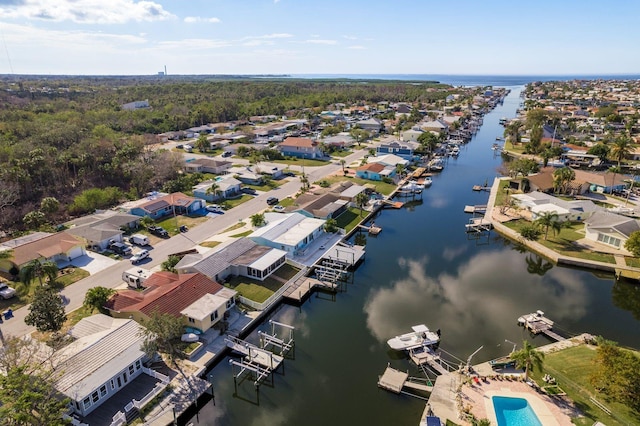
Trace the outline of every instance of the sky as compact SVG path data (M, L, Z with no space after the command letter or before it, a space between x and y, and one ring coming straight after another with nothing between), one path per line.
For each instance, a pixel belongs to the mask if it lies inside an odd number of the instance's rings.
M416 74L505 75L640 74L640 24L640 0L540 0L525 2L517 0L325 0L321 1L299 0L0 0L0 74L145 75L153 75L167 68L167 74Z

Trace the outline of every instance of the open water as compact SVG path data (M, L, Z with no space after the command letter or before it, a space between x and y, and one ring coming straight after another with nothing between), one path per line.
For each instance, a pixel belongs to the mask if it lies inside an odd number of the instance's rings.
M471 191L472 186L492 181L502 161L490 148L503 129L498 123L499 117L513 117L520 102L521 86L515 86L503 104L484 117L484 125L472 141L462 149L459 159L450 159L442 173L433 177L433 186L424 191L422 199L401 210L384 210L375 222L384 229L377 237L368 237L366 260L355 273L354 282L335 298L317 292L301 308L284 305L275 311L272 318L295 326L295 359L285 361L284 374L276 372L273 383L262 384L258 395L251 380L245 380L235 391L231 367L225 358L210 373L215 393L215 407L210 400L190 422L208 425L416 425L423 411L425 402L377 389L377 380L389 363L396 368L418 374L406 358L387 349L386 339L409 331L412 325L423 323L433 329L442 329L441 348L464 360L481 347L471 361L477 363L508 354L514 341L521 347L523 339L530 339L536 346L550 343L543 336L533 337L516 325L517 316L540 309L556 322L556 331L567 334L591 333L640 349L640 287L616 282L609 276L597 276L587 271L553 266L534 254L519 250L494 232L479 240L468 239L464 226L470 217L462 211L465 204L486 204L489 193ZM257 341L255 331L248 340Z

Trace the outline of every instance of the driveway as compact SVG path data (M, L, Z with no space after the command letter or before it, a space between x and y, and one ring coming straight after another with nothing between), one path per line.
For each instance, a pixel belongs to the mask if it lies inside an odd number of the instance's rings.
M98 272L108 268L119 262L118 261L108 257L91 251L87 251L85 255L78 257L74 259L70 262L73 266L78 267L88 272L92 275Z

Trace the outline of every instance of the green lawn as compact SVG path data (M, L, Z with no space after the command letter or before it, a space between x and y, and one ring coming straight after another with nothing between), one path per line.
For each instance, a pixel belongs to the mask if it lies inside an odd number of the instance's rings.
M638 424L640 417L622 404L611 402L605 402L604 396L598 393L590 382L590 377L593 373L595 368L593 361L597 352L587 345L583 345L545 354L543 365L543 372L536 371L531 376L541 386L545 385L542 378L546 372L556 379L557 383L582 412L585 417L580 419L574 419L575 424L590 426L598 420L607 425L619 425ZM589 400L593 397L615 413L616 418L609 416Z
M273 160L270 162L291 165L295 165L307 167L316 167L325 165L330 164L330 161L311 159L286 159L282 160Z
M366 212L360 213L360 209L352 207L349 207L346 211L336 218L337 226L344 229L347 233L351 231L354 227L360 223L366 214Z
M222 231L222 233L233 231L233 230L241 228L246 225L246 223L241 221L229 227Z
M89 277L90 273L80 268L72 267L67 267L60 270L58 277L56 281L61 284L65 287L70 285L84 278Z
M252 231L254 230L250 230L240 233L229 236L232 238L239 238L247 236L254 232Z
M242 296L261 304L284 284L273 278L269 277L262 281L254 280L246 277L239 276L233 277L224 285L236 291Z
M295 200L294 199L290 197L287 197L279 201L279 204L285 207L293 206L295 204Z
M199 244L200 246L210 248L216 247L218 245L222 243L223 242L217 241L204 241Z
M593 252L591 250L576 246L572 243L578 240L584 238L584 232L578 232L584 229L584 224L580 223L573 223L570 228L562 229L560 233L556 235L550 229L546 241L544 238L544 234L536 241L542 245L563 255L583 259L615 264L615 260L614 256L610 254ZM518 232L524 226L532 224L523 219L506 222L502 225L504 225Z
M276 188L288 182L289 181L285 179L282 179L278 180L271 180L266 184L259 185L243 184L243 187L251 188L260 191L265 191L265 192L269 191L274 188Z
M156 221L156 225L162 227L172 236L179 234L179 227L184 225L190 228L194 227L206 221L208 217L204 216L192 217L181 215L176 215L175 217L171 216L164 219L160 221ZM141 230L139 233L146 235L149 235L149 232L145 230Z
M341 151L335 151L332 153L331 154L332 157L336 157L341 158L345 157L351 154L353 152L349 150L343 150Z
M253 197L253 196L246 194L245 194L240 197L236 199L225 200L223 204L228 205L229 210L230 209L248 201L254 198Z
M327 181L331 184L334 184L338 182L349 181L359 185L368 185L366 184L375 185L376 191L384 195L389 195L392 191L396 189L396 184L390 184L379 181L373 181L359 178L355 177L351 177L339 176L335 175L331 176L321 179Z
M630 257L626 256L625 259L627 266L633 267L640 268L640 259L635 257Z
M275 275L286 280L293 278L300 270L294 266L286 263L280 267L273 275Z

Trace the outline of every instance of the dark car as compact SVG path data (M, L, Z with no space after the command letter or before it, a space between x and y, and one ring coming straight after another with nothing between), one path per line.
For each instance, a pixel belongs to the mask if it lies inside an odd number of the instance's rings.
M258 192L254 189L249 187L246 187L241 189L241 191L244 193L252 195L256 195L257 193Z
M274 205L278 204L279 201L278 198L274 197L269 197L266 201L268 205Z
M169 235L167 231L163 228L158 226L150 226L149 228L148 226L148 230L151 234L164 238L169 237Z
M228 151L225 151L222 155L222 157L231 157L233 155L232 152Z
M108 244L108 249L120 255L125 256L130 255L132 252L132 248L127 245L123 243L114 241L110 241L109 246Z

